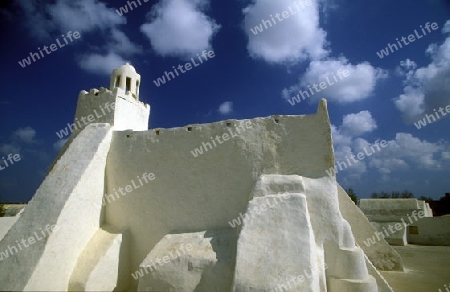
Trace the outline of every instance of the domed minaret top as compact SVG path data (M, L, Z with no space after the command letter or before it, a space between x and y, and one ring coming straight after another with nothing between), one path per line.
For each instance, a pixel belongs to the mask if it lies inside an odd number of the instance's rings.
M127 94L131 93L133 97L137 100L139 100L139 95L140 75L136 72L135 68L128 63L117 68L113 70L110 80L110 91L114 90L115 86L121 88Z

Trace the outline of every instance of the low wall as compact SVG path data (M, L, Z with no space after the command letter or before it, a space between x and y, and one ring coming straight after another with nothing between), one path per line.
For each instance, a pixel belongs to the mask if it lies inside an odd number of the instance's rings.
M343 188L339 185L337 185L339 201L339 207L342 215L349 223L352 229L356 242L363 250L366 255L375 267L379 270L386 270L384 271L394 270L403 271L403 264L400 255L382 238L381 238L370 245L364 243L374 236L377 231L364 214L350 198Z
M444 216L423 218L414 223L409 226L408 238L408 242L412 244L427 245L437 245L450 246L450 215Z

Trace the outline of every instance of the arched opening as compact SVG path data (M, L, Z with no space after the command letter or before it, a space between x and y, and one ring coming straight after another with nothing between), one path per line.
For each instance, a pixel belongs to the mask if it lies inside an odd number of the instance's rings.
M136 83L136 99L138 99L139 93L139 80L137 80Z
M127 94L131 89L131 79L130 77L126 77L126 86L125 90Z

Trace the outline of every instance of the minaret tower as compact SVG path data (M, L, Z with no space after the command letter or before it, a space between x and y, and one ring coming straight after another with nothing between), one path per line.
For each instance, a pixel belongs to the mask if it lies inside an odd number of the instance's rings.
M79 132L87 125L93 123L110 123L116 131L128 130L141 131L148 130L148 124L150 112L150 106L144 103L139 100L139 88L141 81L140 75L136 72L135 68L128 63L113 70L110 77L110 83L109 90L103 87L96 89L92 89L88 92L82 90L79 95L75 119L73 126L73 132Z
M130 92L135 99L139 101L139 95L140 75L136 72L135 68L128 63L118 68L113 70L110 80L110 90L113 91L116 87L120 88L127 94Z

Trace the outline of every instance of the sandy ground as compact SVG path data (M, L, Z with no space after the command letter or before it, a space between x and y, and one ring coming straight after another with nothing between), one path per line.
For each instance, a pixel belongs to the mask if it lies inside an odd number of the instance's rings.
M450 287L450 246L428 246L408 245L404 246L394 247L403 259L405 269L405 273L399 272L380 272L389 283L395 292L446 292L444 284Z

